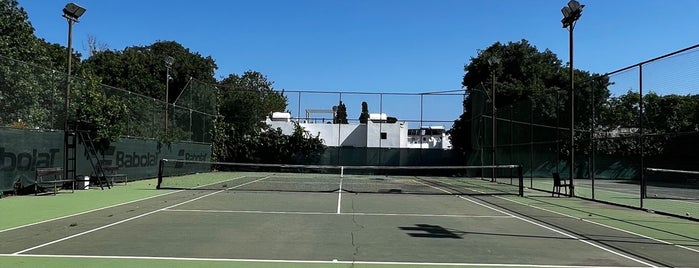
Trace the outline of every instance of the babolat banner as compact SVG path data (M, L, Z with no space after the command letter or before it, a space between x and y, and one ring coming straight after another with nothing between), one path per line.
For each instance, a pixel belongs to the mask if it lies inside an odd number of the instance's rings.
M37 131L13 129L3 129L0 129L0 191L11 191L32 185L35 179L35 174L36 168L55 167L63 167L63 132Z
M5 192L33 187L35 180L36 168L63 167L64 152L63 147L63 131L38 131L32 130L0 128L0 191ZM175 142L168 144L152 140L129 138L124 138L112 143L99 158L103 164L117 166L119 174L127 174L129 181L157 177L159 160L163 158L204 161L211 161L211 144ZM77 165L76 175L81 176L93 176L94 172L85 149L80 143L77 149Z
M129 175L129 180L144 178L152 178L157 177L159 164L160 159L174 159L204 161L211 161L211 144L176 142L170 144L160 143L156 141L130 138L122 138L119 142L113 143L103 154L102 160L105 165L114 165L119 167L118 173Z

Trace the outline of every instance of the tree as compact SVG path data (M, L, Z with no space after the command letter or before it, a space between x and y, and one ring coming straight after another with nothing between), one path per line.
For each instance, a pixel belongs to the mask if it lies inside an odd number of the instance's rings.
M621 96L609 98L603 110L598 128L602 137L610 139L600 139L598 147L599 151L606 154L629 155L639 155L642 145L644 156L660 155L666 148L676 146L673 138L697 131L699 123L695 115L699 108L699 95L688 96L671 95L661 96L653 92L644 95L642 99L639 93L630 90ZM638 137L641 127L642 118L644 138L640 144ZM643 112L641 117L641 100L643 107Z
M21 8L16 0L0 0L0 55L18 60L27 60L32 61L42 55L40 46L38 40L34 34L34 29L30 22L27 14L25 10Z
M464 103L465 112L454 124L451 139L454 149L463 153L471 151L475 141L466 133L476 133L478 129L473 119L483 114L491 115L490 102L495 98L495 108L500 111L519 105L526 105L526 111L533 116L537 124L551 126L563 125L569 122L570 107L567 95L570 82L566 66L563 66L557 56L549 50L540 51L526 40L504 44L497 42L484 50L478 51L478 56L471 59L469 64L464 67L465 73L461 84L469 90ZM587 72L576 70L575 76L576 82L576 125L583 127L590 122L581 118L590 116L592 108L600 110L609 94L607 89L608 79L597 75L591 75ZM584 87L578 86L583 82L593 81L597 84ZM588 96L593 90L595 95L595 103L591 103ZM496 94L491 97L493 89ZM500 61L491 61L496 58Z
M43 55L43 61L36 63L45 67L50 68L54 70L59 70L67 72L67 59L66 55L68 50L68 48L56 43L49 43L42 39L39 42ZM81 59L82 55L74 50L71 56L71 74L75 76L75 74L81 74L82 68Z
M471 139L472 135L471 130L471 120L472 116L470 112L466 111L461 114L459 118L453 123L452 127L449 131L449 135L451 140L452 147L460 159L468 159L467 154L472 147ZM465 162L461 164L469 164Z
M465 74L463 78L462 85L468 89L469 93L476 90L485 90L490 94L491 89L495 88L496 108L506 107L516 102L524 100L532 96L534 92L544 92L549 91L546 95L556 96L550 92L567 88L569 84L565 71L556 55L548 49L540 53L536 47L531 45L525 39L518 42L510 42L504 45L498 42L479 52L477 58L471 58L471 62L465 66ZM555 109L551 110L546 106L540 106L539 114L548 118L556 118ZM499 58L499 63L489 63L492 58Z
M47 57L45 57L39 41L34 35L34 29L28 19L28 15L16 0L0 0L0 89L0 125L8 125L14 122L22 122L21 126L29 127L50 128L55 127L50 119L51 115L46 108L48 101L54 101L56 96L51 95L56 91L45 88L41 82L49 81L55 84L61 80L61 75L46 71L27 62L38 63L46 62Z
M88 56L92 56L100 52L109 50L109 48L107 44L98 42L97 37L93 36L94 35L89 35L88 38L88 46L90 55Z
M344 104L341 100L339 104L336 108L335 115L335 119L333 123L338 124L348 124L347 116L347 112L345 104Z
M267 80L266 76L258 72L252 71L247 71L241 76L234 74L230 75L219 83L221 97L220 101L219 112L225 122L230 124L233 129L232 136L235 137L252 134L258 131L262 125L262 121L273 112L278 112L285 111L287 106L287 99L282 92L273 91L273 82Z
M71 117L79 125L79 129L89 131L94 144L98 151L102 151L108 147L110 143L117 140L124 132L128 118L128 111L125 105L118 99L114 97L108 97L103 90L99 78L91 74L85 74L87 79L75 80L73 88L74 94L74 105L71 105Z
M92 54L84 63L94 74L102 78L103 83L112 86L141 94L160 100L164 100L165 95L167 67L163 60L169 55L175 59L170 71L169 94L169 103L173 102L185 87L191 78L195 78L206 83L215 83L214 72L218 67L210 56L204 57L197 53L193 52L174 41L159 41L147 46L140 47L136 46L126 48L122 51L112 50L101 50L91 51Z
M280 129L272 129L262 122L274 112L286 111L287 99L283 92L275 91L272 86L273 82L269 81L263 74L253 71L248 71L241 75L231 74L219 83L219 115L217 119L213 144L215 156L219 161L271 163L304 163L312 159L326 148L320 139L309 134L296 122L293 135L284 135Z
M283 93L272 90L273 82L267 80L266 76L258 72L248 71L242 75L232 74L219 83L220 90L218 100L218 109L219 115L214 133L214 147L219 160L233 161L252 160L252 156L258 145L256 143L266 125L263 122L265 118L275 112L285 111L287 106L287 100Z
M362 102L362 111L359 118L359 122L365 124L367 123L370 117L368 108L368 104L366 102Z

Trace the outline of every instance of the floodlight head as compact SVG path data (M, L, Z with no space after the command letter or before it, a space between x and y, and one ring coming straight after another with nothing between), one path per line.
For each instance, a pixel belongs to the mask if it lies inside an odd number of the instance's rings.
M171 67L173 65L175 58L171 56L167 56L165 59L165 63L167 67Z
M69 3L64 7L63 12L65 17L71 20L75 21L79 20L77 19L82 16L86 10L86 9L73 3Z
M582 11L582 9L584 6L585 5L580 5L580 3L574 0L570 0L567 5L571 10L573 12Z
M561 10L562 13L564 17L565 18L569 17L571 13L571 8L567 6L564 6Z
M582 10L584 6L575 0L570 0L567 5L562 8L561 11L564 17L561 21L564 27L562 28L573 27L576 21L580 18L582 14Z

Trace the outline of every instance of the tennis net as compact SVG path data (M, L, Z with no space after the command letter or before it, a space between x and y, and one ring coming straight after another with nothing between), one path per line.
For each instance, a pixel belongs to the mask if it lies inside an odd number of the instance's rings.
M656 168L646 168L645 178L646 180L646 198L673 199L699 200L699 171Z
M237 191L321 192L384 193L466 195L523 195L523 186L522 167L517 165L475 166L351 166L305 165L211 162L182 160L162 159L159 165L157 189L203 189Z

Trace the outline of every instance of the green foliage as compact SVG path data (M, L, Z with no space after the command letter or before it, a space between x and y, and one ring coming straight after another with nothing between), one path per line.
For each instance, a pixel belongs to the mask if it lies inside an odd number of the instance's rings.
M20 60L32 60L41 54L39 43L37 39L34 35L34 29L30 22L27 14L25 10L21 8L16 0L0 0L0 55Z
M76 81L74 84L72 96L74 101L72 107L71 116L79 125L80 130L88 130L98 150L105 150L111 142L115 141L123 134L127 122L128 114L126 107L122 102L115 98L106 96L103 91L99 79L93 75L87 75L88 79Z
M61 72L67 65L67 48L36 38L27 14L15 0L0 0L0 88L9 89L0 91L0 124L26 128L62 128L63 119L67 117L89 131L102 147L128 131L129 136L155 137L162 142L197 139L214 142L214 154L225 159L238 155L248 146L260 147L253 143L275 144L276 140L286 140L286 153L270 153L253 157L260 160L268 157L297 158L321 142L297 133L286 138L276 137L276 130L265 130L262 120L273 112L286 110L287 99L283 94L272 89L272 84L261 73L249 71L240 76L233 74L219 83L224 89L219 92L211 85L216 84L214 73L217 67L213 59L193 52L174 41L159 41L147 46L128 47L123 50L96 49L96 43L91 41L91 56L81 64L81 54L71 54L75 72L89 73L86 80L73 78L70 111L65 111L63 107L67 77ZM164 113L166 105L169 112L168 130L164 131ZM168 55L176 59L171 68L166 67L164 60ZM166 81L169 81L169 98L165 101ZM101 87L101 82L116 88ZM31 62L48 68L34 66L26 62ZM204 133L213 126L213 133Z
M362 102L361 107L362 105L362 111L359 118L359 122L362 123L366 124L368 121L370 117L368 108L368 104L366 102Z
M63 104L65 87L65 74L64 74L0 56L0 88L4 89L0 91L0 125L7 125L15 121L21 120L32 128L51 129L62 129Z
M699 125L699 121L696 115L699 110L699 95L687 96L672 95L660 96L652 92L644 96L644 123L649 133L675 133L697 131L697 126Z
M231 125L224 120L223 116L217 115L214 120L212 132L212 159L216 161L231 161L235 159L232 153L228 149L230 143L232 138L229 135L231 129L232 129Z
M266 116L270 116L272 112L286 111L287 99L282 92L273 91L272 82L268 81L266 77L259 72L247 71L241 76L233 74L221 81L219 112L223 120L231 128L227 130L230 137L238 137L257 134L262 126Z
M34 62L43 66L56 70L65 70L67 73L67 49L68 48L56 43L49 43L42 39L38 41L41 48L42 54L43 55L39 58L43 60L39 62L35 61ZM71 55L71 74L81 73L82 69L81 58L81 54L73 50L73 52Z
M450 136L450 140L453 149L459 157L458 159L462 159L464 162L460 164L466 164L467 157L467 153L472 149L472 144L471 140L472 136L471 129L471 120L472 116L470 111L466 111L462 113L458 119L453 122L452 128L447 132Z
M541 52L526 40L522 40L518 42L511 42L504 44L497 42L486 49L478 52L478 56L471 59L469 64L465 66L465 74L463 78L462 85L470 90L480 88L489 90L495 87L496 107L506 107L518 101L526 99L533 91L558 90L568 88L569 80L560 61L554 53L549 50ZM492 59L499 59L497 63Z
M347 109L345 104L341 101L340 101L339 105L335 107L332 108L335 112L335 114L333 122L335 124L348 124L347 113Z
M240 76L231 75L220 82L219 107L219 116L215 121L214 152L216 157L219 161L242 162L275 163L301 163L305 160L316 156L326 148L318 137L312 137L297 124L292 135L284 135L280 129L272 129L262 121L273 112L286 110L287 99L282 92L273 91L272 82L259 72L249 71Z
M268 126L262 127L257 135L238 136L224 141L225 150L219 151L219 161L239 162L262 163L305 163L310 159L317 159L326 147L318 137L313 137L296 123L295 129L292 135L284 135L280 129L272 129ZM225 155L220 153L225 151Z
M598 146L598 151L608 154L633 155L640 154L642 145L644 155L661 155L668 146L673 146L671 137L681 135L685 133L698 131L699 121L696 114L699 109L699 95L689 95L685 96L671 95L661 96L653 92L643 95L643 118L641 118L641 98L638 92L628 91L625 95L609 98L602 112L600 123L598 127L598 136L602 137ZM644 138L640 140L637 136L643 126Z
M84 62L87 68L103 79L103 83L116 87L121 88L163 101L165 96L167 69L164 59L168 56L172 56L175 60L170 70L169 95L168 102L172 103L180 94L192 77L207 83L215 83L214 72L218 67L210 56L205 57L193 52L174 41L159 41L148 46L138 46L128 47L121 51L109 50L97 51Z
M42 42L34 36L34 29L29 21L26 11L14 0L0 0L0 88L4 89L0 91L0 125L7 125L20 120L30 128L53 128L57 127L52 121L53 114L45 108L53 106L51 102L58 99L55 91L45 85L55 85L56 81L60 81L60 76L53 73L44 72L35 66L20 61L26 61L38 64L48 62L43 50Z
M511 110L515 107L527 107L526 111L534 116L533 120L537 125L553 126L569 124L570 112L570 89L569 67L563 66L557 56L549 50L540 51L526 40L504 44L498 42L479 52L477 57L471 58L470 63L464 67L465 73L461 84L469 90L464 104L465 114L455 121L452 133L459 133L464 130L473 129L471 133L477 131L472 123L474 116L492 115L491 105L494 99L496 111ZM586 119L590 117L593 109L598 111L602 110L606 100L610 94L607 88L608 78L582 71L575 69L575 78L576 82L575 99L576 128L587 129L592 122ZM474 140L468 135L451 135L454 150L465 152L472 150ZM479 98L478 102L474 102L474 93L487 98ZM594 101L588 96L595 95ZM508 116L501 114L497 117Z

